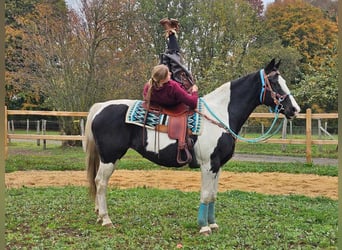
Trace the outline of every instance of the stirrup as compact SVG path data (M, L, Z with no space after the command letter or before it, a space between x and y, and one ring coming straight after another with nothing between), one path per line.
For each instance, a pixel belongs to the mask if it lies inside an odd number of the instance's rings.
M178 149L177 156L177 163L182 164L180 165L190 163L192 160L192 156L189 150L187 149L189 148L185 148L183 149ZM182 151L185 151L186 156L185 160L182 159L181 154Z

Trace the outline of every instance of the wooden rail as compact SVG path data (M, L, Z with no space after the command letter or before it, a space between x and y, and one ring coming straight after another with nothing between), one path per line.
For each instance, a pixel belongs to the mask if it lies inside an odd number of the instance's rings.
M5 106L5 158L7 158L8 152L8 148L7 143L8 139L21 139L36 140L40 139L47 140L83 140L85 136L77 135L54 135L32 134L14 134L8 133L7 128L7 119L8 115L29 115L52 116L84 117L88 116L88 112L75 112L53 111L38 111L16 110L8 110ZM338 119L338 113L332 113L312 114L311 109L307 109L305 114L303 113L299 114L295 119L306 119L306 139L275 139L271 138L266 140L265 143L284 144L299 144L306 145L306 159L307 163L312 163L311 146L314 145L337 145L339 140L312 140L312 120L325 119ZM274 118L274 114L270 113L252 113L249 118ZM285 118L281 113L279 118Z
M60 141L67 140L83 140L84 138L84 136L78 135L50 135L32 134L8 134L7 138L12 139L21 139L34 140L38 139L49 140L62 140Z
M88 114L88 112L74 112L56 111L38 111L20 110L9 110L5 109L7 110L7 115L32 115L51 116L59 116L78 117L86 117Z

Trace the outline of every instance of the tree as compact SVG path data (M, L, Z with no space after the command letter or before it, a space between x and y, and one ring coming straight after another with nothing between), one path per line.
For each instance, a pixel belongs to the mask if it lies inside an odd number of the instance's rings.
M225 81L234 79L262 67L274 56L282 60L282 73L291 83L298 75L298 62L302 59L295 46L284 46L284 42L279 38L277 30L265 28L265 23L258 10L262 2L258 0L253 1L237 0L193 1L141 0L137 1L125 0L81 0L82 5L79 11L67 11L57 4L61 0L51 0L32 4L31 10L15 18L17 26L12 25L12 35L8 37L8 41L20 33L20 49L13 43L7 53L12 55L19 54L18 60L13 60L16 56L9 56L8 68L19 65L20 75L15 71L10 75L19 78L10 81L18 86L16 92L9 90L12 96L24 96L29 101L22 86L26 87L28 94L33 92L31 100L36 101L42 108L42 100L47 108L58 110L85 111L95 102L118 98L127 98L140 99L142 87L149 77L152 67L159 62L159 54L165 50L164 29L159 25L159 20L166 16L178 18L181 24L179 39L188 66L194 74L203 95ZM20 30L16 29L19 24Z
M322 9L324 13L324 15L331 19L332 21L337 22L337 21L338 1L330 0L304 0L307 2L318 8Z
M325 17L321 9L320 9L300 0L284 0L286 1L276 2L270 5L269 6L266 11L266 28L274 30L282 40L282 44L286 47L294 47L301 53L302 57L301 61L303 73L308 72L311 67L319 69L324 62L327 56L338 56L333 54L333 52L337 46L337 23L333 22Z
M338 75L338 71L336 65L336 58L329 58L319 71L313 69L311 74L307 74L303 76L303 79L295 90L294 93L297 99L301 100L301 104L303 111L307 108L311 108L315 112L337 112L338 108L338 81L337 77Z
M5 90L6 88L5 103L9 109L29 109L34 108L42 103L42 97L38 88L31 88L31 84L27 79L28 75L24 68L25 66L25 59L24 54L25 50L24 37L24 28L21 21L23 17L32 11L37 0L12 1L6 0L5 3L6 8L5 9Z
M187 40L189 45L187 48L190 52L191 61L196 77L201 83L201 87L204 87L206 92L211 90L226 81L240 76L246 73L242 67L240 67L243 60L248 53L248 48L255 40L261 30L260 19L255 11L249 3L245 1L225 0L217 1L198 1L194 7L193 18L195 20L193 30L188 33Z
M258 16L261 17L263 13L264 9L264 5L262 0L248 0L248 1L255 10L256 11Z
M134 15L136 7L129 1L82 0L82 7L79 14L73 11L66 13L59 13L54 10L54 5L47 3L40 3L35 5L35 9L22 18L21 23L24 28L25 59L25 67L30 76L43 93L46 100L45 104L54 110L73 111L87 111L93 103L119 97L124 95L128 98L141 97L141 88L136 88L137 84L143 85L146 78L146 69L151 64L146 55L146 43L150 43L148 38L145 34L144 28L140 28L139 17ZM78 128L74 128L71 121L66 121L67 118L61 118L61 126L64 133L69 134L78 133Z
M268 7L266 13L266 27L275 31L282 40L282 44L286 47L296 48L300 52L301 56L299 73L297 78L296 95L298 96L299 104L304 107L310 107L318 111L336 111L337 103L337 67L336 63L337 53L337 24L333 21L319 8L313 6L306 2L295 0L286 0L281 2L276 2Z

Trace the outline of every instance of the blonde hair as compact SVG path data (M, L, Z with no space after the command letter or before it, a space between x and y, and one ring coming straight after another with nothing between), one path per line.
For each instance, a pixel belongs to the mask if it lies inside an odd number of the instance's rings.
M161 64L156 66L152 69L151 78L148 83L149 83L149 88L147 93L146 100L148 102L148 106L149 106L151 97L152 91L153 88L157 89L163 86L164 82L162 84L161 81L163 80L168 76L169 72L169 70L167 66L163 64Z

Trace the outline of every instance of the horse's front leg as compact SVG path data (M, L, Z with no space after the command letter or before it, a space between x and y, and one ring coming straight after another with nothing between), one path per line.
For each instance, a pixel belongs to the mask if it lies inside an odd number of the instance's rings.
M205 167L202 166L201 176L202 180L201 189L201 194L199 210L198 215L198 223L200 227L200 233L206 235L210 234L213 230L217 230L218 228L215 217L215 202L217 195L218 189L218 185L220 169L218 173L214 173L211 171L209 166Z
M107 164L100 162L100 165L95 179L96 189L95 205L95 209L98 213L98 217L97 221L98 223L102 223L102 226L107 226L112 227L113 225L112 221L108 215L107 204L106 198L108 182L110 177L114 171L115 167L116 166L112 163L107 163Z

